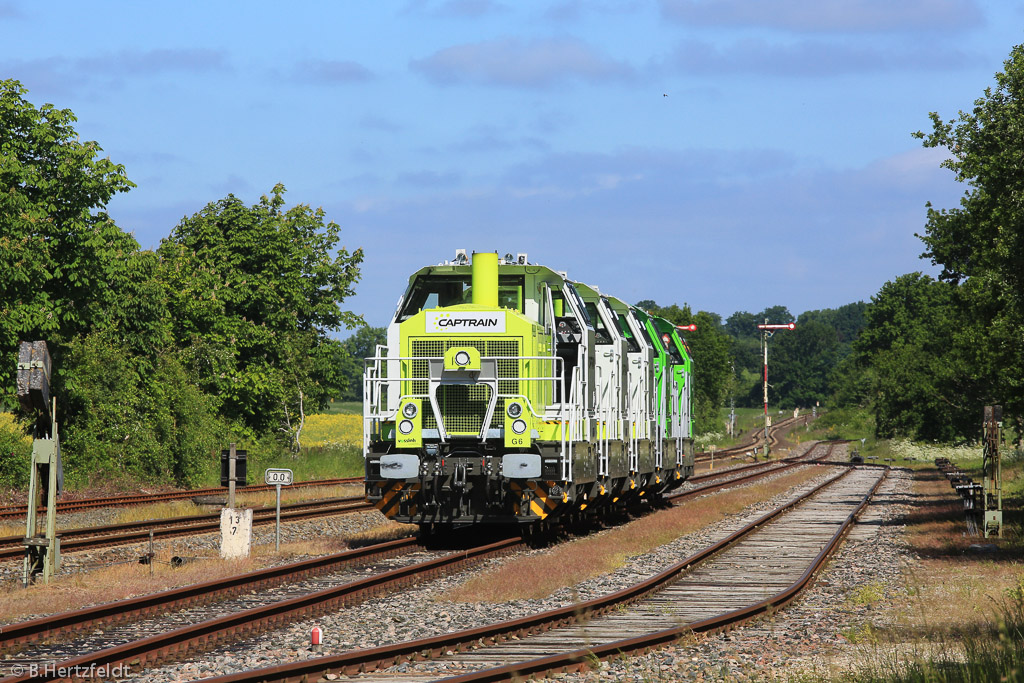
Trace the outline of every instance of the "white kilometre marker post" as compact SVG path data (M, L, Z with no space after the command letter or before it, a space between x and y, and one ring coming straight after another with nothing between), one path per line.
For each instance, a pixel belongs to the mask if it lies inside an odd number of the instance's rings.
M293 482L293 473L291 469L275 468L268 468L265 472L265 483L268 485L274 485L276 489L276 520L275 543L275 552L279 552L280 548L280 518L281 496L281 489L282 485L291 485Z

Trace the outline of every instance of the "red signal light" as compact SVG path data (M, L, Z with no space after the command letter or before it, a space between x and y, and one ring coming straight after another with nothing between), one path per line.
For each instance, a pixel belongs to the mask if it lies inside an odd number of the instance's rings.
M697 325L693 323L688 325L676 326L678 330L693 332L697 330Z

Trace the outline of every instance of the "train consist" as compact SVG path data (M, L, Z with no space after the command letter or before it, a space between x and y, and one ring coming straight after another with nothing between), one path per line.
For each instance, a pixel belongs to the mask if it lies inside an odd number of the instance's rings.
M387 341L367 363L364 376L364 448L367 497L390 519L419 525L426 532L473 523L519 524L526 530L543 528L552 518L606 514L641 498L654 499L693 473L691 401L692 359L676 326L550 268L528 262L526 255L457 252L454 261L423 268L412 275L387 331Z

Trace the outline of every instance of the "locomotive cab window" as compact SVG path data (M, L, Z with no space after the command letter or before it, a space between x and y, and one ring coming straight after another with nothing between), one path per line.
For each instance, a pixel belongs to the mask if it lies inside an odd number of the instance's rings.
M398 322L406 320L423 310L447 307L472 302L472 279L469 273L462 275L433 275L417 278L403 306ZM522 296L524 277L515 275L499 276L498 299L499 306L523 312Z
M449 306L463 303L470 286L470 276L446 275L444 276L427 276L417 278L406 300L398 320L403 321L423 310Z
M641 324L637 326L640 332L640 336L646 346L651 349L655 349L656 347L650 336L646 326L647 325Z
M499 276L498 306L524 313L523 300L524 278L520 276Z
M566 282L564 288L565 298L569 303L570 307L576 312L582 323L589 329L594 330L594 324L578 292L571 283Z
M595 331L595 340L597 345L607 345L612 343L613 337L605 325L603 319L600 314L595 303L591 302L586 302L585 309L593 322Z
M672 365L679 365L684 364L684 360L681 355L677 347L671 338L671 336L665 333L662 338L665 349L667 351Z
M619 314L612 309L612 314L616 321L621 335L625 340L627 344L628 352L635 353L640 351L640 346L631 329L625 316Z

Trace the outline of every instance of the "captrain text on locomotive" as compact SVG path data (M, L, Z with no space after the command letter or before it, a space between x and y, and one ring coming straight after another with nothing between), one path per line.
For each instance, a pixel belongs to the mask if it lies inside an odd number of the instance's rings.
M429 530L474 523L512 523L537 526L558 516L600 514L643 498L654 499L692 475L694 464L691 410L692 358L676 326L550 268L528 262L525 254L501 258L495 253L458 251L455 260L414 272L387 331L387 344L366 360L364 379L364 446L366 495L387 517Z

